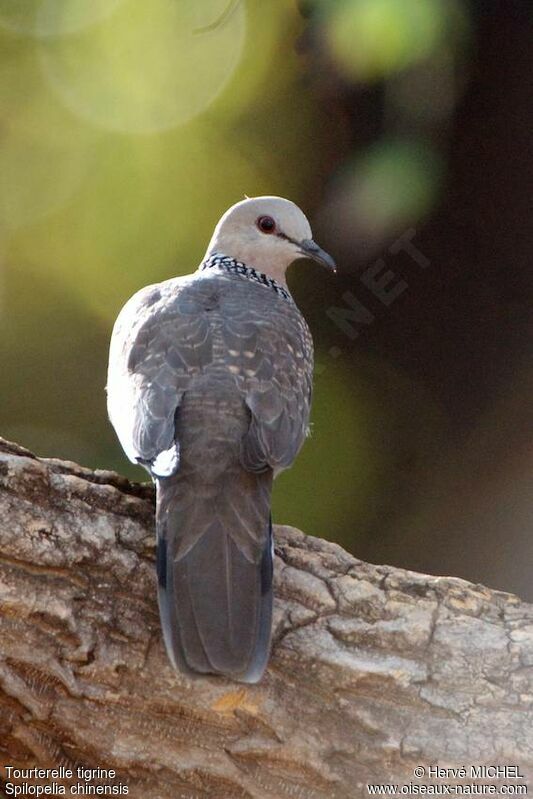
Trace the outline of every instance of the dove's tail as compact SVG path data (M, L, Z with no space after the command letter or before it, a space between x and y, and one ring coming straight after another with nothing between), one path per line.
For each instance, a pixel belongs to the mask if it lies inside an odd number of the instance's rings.
M157 558L159 607L167 652L175 668L188 673L215 673L238 681L253 683L261 678L268 660L271 636L273 551L270 512L271 472L252 474L241 469L225 477L223 490L178 476L157 481Z

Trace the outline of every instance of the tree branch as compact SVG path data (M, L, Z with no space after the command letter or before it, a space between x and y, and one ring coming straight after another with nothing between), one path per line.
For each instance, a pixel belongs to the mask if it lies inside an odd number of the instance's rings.
M263 683L245 687L217 678L188 679L173 672L166 659L159 626L155 581L152 489L107 472L93 472L71 463L40 459L18 446L0 441L0 765L113 768L132 796L159 799L182 797L293 797L321 799L367 796L366 783L420 783L412 774L416 765L517 764L528 777L533 769L533 608L513 596L451 578L438 578L358 561L337 546L286 527L276 527L276 605L273 656Z

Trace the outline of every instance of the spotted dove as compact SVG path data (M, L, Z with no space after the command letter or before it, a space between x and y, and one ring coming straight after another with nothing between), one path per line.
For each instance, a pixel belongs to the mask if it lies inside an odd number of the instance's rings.
M216 673L237 681L253 683L261 678L268 660L271 634L273 550L270 504L273 476L292 464L308 432L312 386L313 350L311 334L286 285L285 272L292 260L308 256L334 270L334 260L313 242L310 226L301 209L286 199L262 196L239 202L224 214L215 229L205 257L195 273L143 288L126 303L115 323L111 341L107 389L109 418L128 457L148 470L156 484L157 575L160 614L167 652L174 667L188 674Z

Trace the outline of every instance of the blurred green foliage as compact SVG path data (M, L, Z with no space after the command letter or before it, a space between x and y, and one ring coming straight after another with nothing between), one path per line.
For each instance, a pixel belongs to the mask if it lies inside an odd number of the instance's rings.
M309 211L325 187L329 158L345 137L340 121L331 119L306 73L310 58L294 46L310 25L316 54L328 53L343 80L366 81L401 79L402 71L424 62L424 69L449 63L441 56L449 41L451 3L440 1L349 0L316 4L317 16L307 24L293 3L276 0L268 4L227 0L91 0L0 0L0 210L2 402L0 408L0 433L45 455L71 458L96 467L115 468L144 480L146 474L127 463L106 419L104 390L108 340L113 322L124 301L141 286L196 269L220 213L245 194L284 194ZM351 369L329 364L326 378L316 381L313 434L294 469L280 478L275 501L276 518L348 543L358 519L368 512L378 484L389 468L390 452L378 445L377 399ZM345 188L348 226L366 225L379 242L391 231L428 213L437 194L440 160L423 130L408 124L352 155L335 175ZM394 93L404 98L400 119L420 117L420 94Z
M438 196L441 166L437 153L423 142L398 138L382 138L346 167L343 178L342 190L349 198L353 214L368 234L373 234L379 241L388 232L392 223L399 229L424 215Z
M349 77L362 81L375 81L426 59L446 41L447 25L450 13L455 6L454 0L444 3L439 0L341 0L325 0L322 5L326 18L326 32L328 44L339 66Z

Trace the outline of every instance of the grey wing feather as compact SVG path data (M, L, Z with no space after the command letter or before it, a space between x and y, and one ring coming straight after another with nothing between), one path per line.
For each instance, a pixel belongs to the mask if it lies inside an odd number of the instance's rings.
M261 334L248 342L249 347L245 352L245 390L246 402L251 414L250 428L243 441L242 452L242 461L245 468L256 471L268 466L276 472L291 465L302 445L308 432L312 390L313 348L310 332L299 311L294 306L284 303L266 323L256 322Z
M202 313L202 292L184 292L190 281L178 279L144 289L133 297L121 311L114 328L111 343L108 379L108 413L123 447L131 460L153 465L161 455L170 455L159 459L175 469L179 461L177 457L172 458L172 450L178 446L175 437L175 414L184 392L188 387L193 376L212 361L212 349L208 321Z
M295 305L273 295L271 307L265 307L267 290L235 279L229 287L224 279L196 280L192 278L174 280L142 290L129 301L117 319L112 339L108 383L108 410L121 442L130 460L151 463L163 453L163 460L172 461L172 448L180 445L175 440L175 415L183 394L200 373L218 379L221 366L226 377L230 376L250 411L250 428L242 443L242 463L247 470L258 471L269 467L277 471L290 465L304 442L308 430L312 385L313 347L309 329ZM221 303L216 315L220 349L216 353L210 300L215 294Z

